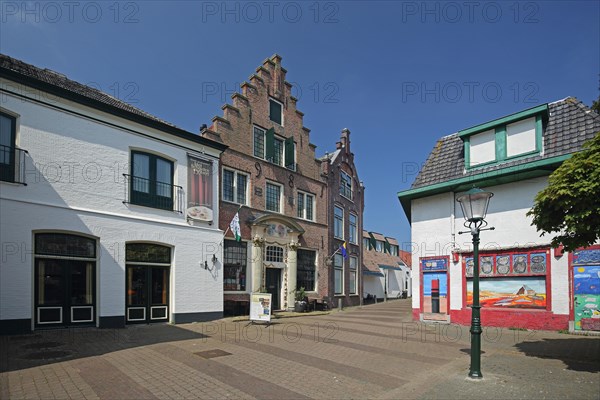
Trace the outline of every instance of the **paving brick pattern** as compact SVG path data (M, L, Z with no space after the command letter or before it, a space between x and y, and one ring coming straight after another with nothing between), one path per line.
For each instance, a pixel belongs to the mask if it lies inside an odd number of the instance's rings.
M600 337L574 336L550 332L484 328L482 339L482 380L473 381L466 378L469 364L469 327L442 324L426 325L411 320L410 300L394 300L388 302L317 316L277 319L269 326L228 319L206 323L179 325L132 326L121 330L82 329L39 331L31 335L0 337L0 399L228 399L474 399L566 398L595 399L600 398Z

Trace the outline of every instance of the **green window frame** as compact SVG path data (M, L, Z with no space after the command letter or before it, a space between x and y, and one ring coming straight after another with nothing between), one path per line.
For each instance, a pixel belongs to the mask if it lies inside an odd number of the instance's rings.
M15 181L16 158L16 118L3 112L0 112L0 181L13 182Z
M173 162L156 154L139 151L132 151L131 158L130 203L138 205L167 210L173 210L174 202L174 187L173 183L174 175L174 166Z

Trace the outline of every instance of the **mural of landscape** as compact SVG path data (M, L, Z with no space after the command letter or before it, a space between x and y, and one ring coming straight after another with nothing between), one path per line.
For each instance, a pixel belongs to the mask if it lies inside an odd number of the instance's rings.
M578 266L574 268L574 300L575 330L600 330L600 266Z
M480 306L485 307L527 308L546 309L546 284L545 277L516 277L512 278L493 278L480 280ZM472 300L473 296L472 291L472 280L467 280L467 305L472 305Z

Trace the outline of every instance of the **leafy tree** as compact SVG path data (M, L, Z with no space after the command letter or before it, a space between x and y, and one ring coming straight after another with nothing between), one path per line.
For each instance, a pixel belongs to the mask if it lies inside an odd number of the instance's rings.
M600 238L600 131L595 137L586 143L581 151L575 154L550 175L548 186L536 195L534 206L526 215L534 217L531 225L535 225L538 231L542 231L542 236L547 233L559 233L551 241L553 247L558 247L561 243L568 252L580 247L587 247L597 242Z

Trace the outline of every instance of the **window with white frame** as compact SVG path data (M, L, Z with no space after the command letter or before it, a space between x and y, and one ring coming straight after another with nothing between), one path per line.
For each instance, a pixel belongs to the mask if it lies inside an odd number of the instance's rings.
M341 239L345 238L344 237L344 225L343 221L344 215L344 209L338 206L334 206L334 237Z
M285 167L292 170L296 170L295 156L295 145L294 138L292 137L285 138L277 137L273 128L266 130L256 126L253 127L254 143L254 149L253 153L255 157L262 159L277 165Z
M283 126L283 104L278 101L273 99L269 99L269 118L271 121Z
M283 248L278 246L267 246L266 249L266 261L269 262L283 262Z
M341 254L335 254L334 259L334 292L337 296L343 294L343 286L344 282L343 277L344 273L343 268L343 258Z
M265 130L261 128L254 126L253 131L254 129L254 156L263 159L265 158Z
M352 200L352 178L350 175L343 171L341 171L340 178L340 194L345 197L351 200Z
M349 242L354 244L358 244L357 239L358 241L357 234L358 233L357 226L357 215L350 212L349 217Z
M225 201L246 205L248 196L247 197L248 175L244 173L230 169L224 168L222 178L222 199Z
M376 251L379 252L383 253L384 251L384 245L383 241L377 240L376 241Z
M350 257L349 258L349 293L352 294L357 294L358 280L357 268L358 262L358 258L353 256L352 256Z
M312 221L314 220L314 195L298 191L297 206L297 217L300 218Z
M366 237L364 237L363 240L363 250L365 251L369 251L370 249L370 239Z
M282 186L277 184L266 182L266 210L276 212L281 212Z
M398 256L399 254L399 246L397 245L390 245L390 254L393 256Z

